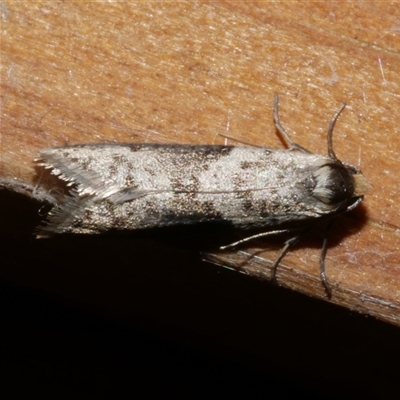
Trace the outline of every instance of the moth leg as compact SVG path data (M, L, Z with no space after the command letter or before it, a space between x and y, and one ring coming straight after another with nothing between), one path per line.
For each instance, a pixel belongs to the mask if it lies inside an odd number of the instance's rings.
M287 233L291 231L290 229L282 229L284 230L279 230L264 232L247 237L244 238L232 243L228 244L229 245L220 246L220 250L224 250L235 247L243 243L262 237L276 235L284 233Z
M320 278L325 289L329 300L332 296L332 290L326 276L325 265L325 259L327 251L328 245L328 233L333 223L332 219L327 226L326 229L325 235L322 246L320 257Z
M276 277L277 270L278 266L291 247L297 243L299 239L303 232L302 233L286 241L284 246L279 253L271 267L271 279L274 283L278 283Z
M280 121L279 114L279 95L275 93L274 100L274 120L276 129L277 129L284 139L285 141L289 146L291 150L297 150L306 153L311 153L303 147L293 142L289 135L285 130L282 125Z
M271 267L271 281L278 283L276 277L277 269L281 261L288 252L290 248L291 247L295 245L303 235L313 227L314 226L310 225L300 231L298 235L293 237L289 239L285 242L284 246L278 254L274 262ZM326 249L325 252L326 254Z
M327 253L328 245L328 233L332 226L334 220L331 220L326 228L325 234L321 250L320 259L320 279L325 289L328 299L332 299L332 290L327 278L325 268L325 258ZM276 277L277 269L281 261L287 253L289 251L290 247L296 244L300 238L309 228L307 228L297 236L296 236L286 241L284 246L279 253L271 267L271 280L276 283L278 283Z

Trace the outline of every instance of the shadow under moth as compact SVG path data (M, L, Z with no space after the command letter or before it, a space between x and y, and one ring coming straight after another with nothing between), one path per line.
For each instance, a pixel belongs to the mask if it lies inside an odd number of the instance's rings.
M274 95L274 125L288 145L287 151L257 147L214 145L115 144L88 144L45 149L41 151L36 162L66 183L69 189L57 199L57 205L49 212L48 221L38 228L38 237L47 237L61 233L99 234L111 231L125 231L211 222L226 224L243 230L264 229L262 233L245 238L220 249L232 247L256 237L294 232L293 237L286 241L272 267L273 279L279 263L291 246L297 242L301 234L318 220L352 210L361 203L366 186L365 178L355 166L340 162L333 151L332 136L335 123L345 104L338 111L331 120L328 130L328 156L314 154L293 142L280 123L278 112L278 95ZM327 238L323 244L320 265L321 280L330 298L331 290L325 274L324 260L327 248Z

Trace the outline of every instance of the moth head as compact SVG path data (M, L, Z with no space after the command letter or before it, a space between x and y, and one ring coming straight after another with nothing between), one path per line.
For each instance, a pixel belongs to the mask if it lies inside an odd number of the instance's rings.
M335 207L339 210L344 208L349 210L355 207L362 199L368 187L368 183L359 169L351 165L345 164L339 161L332 161L318 166L306 180L305 184L307 188L313 196L323 203L331 207Z

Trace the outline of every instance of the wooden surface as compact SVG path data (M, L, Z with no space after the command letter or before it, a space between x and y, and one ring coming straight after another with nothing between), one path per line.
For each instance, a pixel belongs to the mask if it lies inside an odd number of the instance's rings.
M2 209L3 266L2 280L11 284L36 290L126 321L152 314L159 324L170 324L169 310L175 307L187 326L197 327L198 312L215 319L216 333L232 346L249 325L247 306L260 322L250 343L256 355L264 334L274 334L260 323L273 320L273 308L282 294L265 282L248 282L242 275L204 263L201 285L195 257L176 246L169 247L140 238L139 242L113 239L68 239L37 241L29 236L43 213L38 190L31 192L40 178L32 160L41 148L79 143L126 142L223 144L225 135L236 141L276 148L282 147L273 127L272 106L274 93L280 93L281 120L296 142L315 153L326 154L326 130L331 117L343 101L348 104L335 128L334 147L339 159L360 167L372 186L359 210L339 218L332 231L326 262L327 275L334 291L331 302L400 326L399 182L399 119L400 107L398 3L380 2L171 2L1 2L1 186L25 195L25 199L9 194ZM278 271L278 284L327 301L317 270L322 235L314 231L285 258ZM264 280L269 280L270 268L280 244L260 241L231 252L204 254L205 258ZM323 339L336 330L333 325L316 342L314 363L329 368L329 357L334 357L335 348ZM349 381L362 382L367 370L380 374L362 356L358 361L366 367L357 372L344 362L341 368ZM296 314L288 312L281 318L293 321L289 331L306 325L311 332L318 330L319 320L296 321ZM283 358L292 354L293 370L301 370L307 354L285 349ZM237 327L228 333L218 312L230 314ZM290 294L293 307L302 303L301 297ZM376 347L377 365L383 365L382 352ZM270 303L263 297L263 291L274 294ZM212 304L222 292L225 303ZM364 345L372 351L377 341L372 340ZM279 336L266 338L271 348ZM267 315L261 303L270 304ZM194 295L204 299L193 304ZM203 300L211 295L207 309ZM212 334L204 328L203 335Z
M399 196L398 171L399 142L398 137L399 84L396 73L399 67L398 32L393 5L384 2L362 3L318 3L305 5L291 2L250 4L233 2L209 3L56 3L2 2L2 76L1 175L7 184L16 180L34 185L38 177L32 161L39 149L60 145L110 141L123 142L186 143L212 144L224 142L223 134L249 144L281 147L273 126L272 103L274 93L281 93L281 119L298 143L316 153L326 154L326 129L332 114L344 100L348 105L337 124L334 140L336 153L342 160L361 167L371 186L362 207L350 216L343 217L332 232L333 241L327 257L327 274L334 291L333 302L375 316L395 324L400 324L399 218L397 200ZM322 298L325 294L318 278L319 240L311 248L301 244L285 258L278 274L279 284ZM241 269L250 274L268 278L268 266L275 255L259 242L242 251L212 256L215 261L235 268L255 250L259 253Z

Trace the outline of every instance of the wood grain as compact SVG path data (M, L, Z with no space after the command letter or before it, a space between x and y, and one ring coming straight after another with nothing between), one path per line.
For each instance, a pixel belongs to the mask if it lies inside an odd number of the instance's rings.
M351 2L165 2L98 3L90 2L5 2L1 3L2 28L1 61L1 182L5 188L17 190L22 186L33 187L39 179L33 160L39 149L67 144L105 142L195 143L202 144L223 143L226 135L240 142L271 147L282 147L273 127L272 106L274 92L281 94L281 120L296 142L316 153L326 154L326 130L331 117L343 101L349 104L337 123L334 138L335 151L341 160L360 166L371 186L360 209L350 215L342 216L334 227L326 261L328 278L333 286L333 303L371 315L400 326L400 257L398 246L400 235L398 205L400 186L398 182L400 89L398 80L400 31L396 16L397 4L386 2L355 3ZM323 299L327 299L318 277L319 246L322 236L317 232L290 252L279 269L278 280L281 285ZM237 251L208 255L216 262L263 279L269 279L269 266L277 251L268 251L268 244L257 242Z

